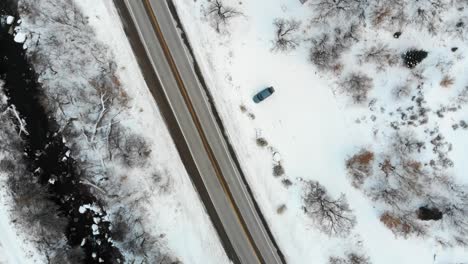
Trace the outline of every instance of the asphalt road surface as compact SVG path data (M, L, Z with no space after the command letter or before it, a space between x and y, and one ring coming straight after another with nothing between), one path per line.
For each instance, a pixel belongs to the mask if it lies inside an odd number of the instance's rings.
M249 264L259 263L276 264L285 262L270 233L245 183L238 165L227 143L208 97L196 74L189 51L182 40L167 2L163 0L114 0L119 11L126 31L143 71L147 83L161 110L184 163L202 199L227 253L233 262Z

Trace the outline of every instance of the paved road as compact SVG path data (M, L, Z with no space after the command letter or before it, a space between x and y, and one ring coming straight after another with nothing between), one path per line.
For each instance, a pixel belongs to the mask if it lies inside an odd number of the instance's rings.
M186 144L185 150L189 152L191 157L186 159L196 166L197 174L200 178L194 182L222 240L227 253L233 261L247 264L262 263L274 264L284 262L256 207L229 148L213 112L205 91L199 81L193 67L191 57L180 36L166 1L160 0L115 0L130 38L134 37L128 29L133 29L137 31L140 41L131 40L133 48L138 50L138 42L143 47L148 61L141 66L151 66L158 78L154 84L162 88L167 103L172 111L171 117L175 120L175 124L170 124L180 133L172 134L180 152L185 148L178 146ZM154 91L155 87L150 87L157 102L161 101L161 95ZM123 7L127 8L122 12Z

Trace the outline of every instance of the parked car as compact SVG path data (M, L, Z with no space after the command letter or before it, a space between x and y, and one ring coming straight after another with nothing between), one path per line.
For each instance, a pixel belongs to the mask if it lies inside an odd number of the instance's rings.
M267 98L273 94L275 90L274 89L273 87L267 87L259 92L255 95L253 96L253 100L255 103L259 103Z

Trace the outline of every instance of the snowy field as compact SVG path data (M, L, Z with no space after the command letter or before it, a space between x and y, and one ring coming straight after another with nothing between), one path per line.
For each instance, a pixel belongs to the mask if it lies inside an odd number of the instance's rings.
M379 153L391 146L391 138L397 129L391 127L392 122L397 122L405 130L420 135L429 146L418 157L428 164L433 155L429 141L434 137L426 132L436 130L444 135L445 148L451 143L448 151L441 151L452 160L454 166L442 167L436 162L437 171L452 178L459 184L467 184L466 170L468 137L462 129L453 130L452 125L468 117L464 103L455 106L467 83L466 34L450 30L458 20L466 19L466 4L461 1L446 1L448 6L438 27L440 34L433 34L412 26L377 28L369 26L359 29L356 35L359 40L348 46L333 70L324 71L310 63L309 52L316 36L323 32L333 33L332 26L312 22L315 10L307 4L301 5L298 0L214 1L191 1L175 0L176 7L215 102L257 201L288 263L327 263L331 256L342 257L353 252L367 256L372 263L422 263L468 263L468 248L441 239L434 233L447 227L435 221L421 223L428 231L426 236L411 234L405 237L395 234L380 221L383 212L389 208L370 199L358 188L353 187L346 168L346 160L363 148ZM336 198L344 193L357 224L348 232L333 237L320 231L303 209L304 187L309 180L317 181L327 189L330 196ZM400 113L397 108L411 106L411 97L401 101L394 100L393 90L406 84L414 92L419 84L424 94L423 105L429 108L428 121L417 127L399 123ZM298 48L288 52L272 51L275 29L273 22L276 18L295 19L301 22ZM346 76L356 70L372 77L372 87L361 103L355 104L341 87L346 87ZM371 63L360 63L358 58L363 49L384 42L395 55L395 61L382 68L378 67L379 61ZM413 69L405 68L399 55L410 49L421 49L429 52L427 59ZM216 27L216 15L207 14L216 2L239 12ZM253 104L252 95L268 86L275 86L276 93L260 104ZM283 165L285 174L279 177L272 176L274 165ZM436 117L437 110L444 107L444 118ZM398 39L392 35L399 29L404 33ZM452 112L445 111L451 105L459 110ZM336 25L346 27L349 21L342 23L335 21ZM458 51L451 51L451 47L458 47ZM266 139L259 144L257 138ZM458 230L448 228L448 233ZM443 81L446 75L451 81ZM312 3L333 1L311 1ZM390 54L386 59L393 59Z

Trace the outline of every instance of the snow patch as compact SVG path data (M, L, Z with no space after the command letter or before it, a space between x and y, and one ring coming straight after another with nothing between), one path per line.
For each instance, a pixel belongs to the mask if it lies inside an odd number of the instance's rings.
M6 20L6 23L9 25L11 25L14 21L15 18L12 16L8 16Z
M15 34L14 41L18 43L24 43L26 39L26 34L20 31L21 32L18 32Z

